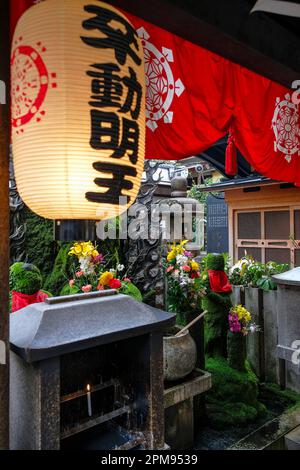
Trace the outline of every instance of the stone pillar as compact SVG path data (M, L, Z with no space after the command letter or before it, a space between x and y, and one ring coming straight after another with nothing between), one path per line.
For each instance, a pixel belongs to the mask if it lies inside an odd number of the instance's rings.
M277 301L278 337L277 353L282 365L283 385L299 393L300 393L300 307L300 266L284 273L272 277L278 286Z

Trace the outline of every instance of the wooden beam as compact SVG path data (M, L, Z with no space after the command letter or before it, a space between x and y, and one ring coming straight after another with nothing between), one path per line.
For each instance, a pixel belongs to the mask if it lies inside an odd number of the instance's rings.
M0 7L0 86L6 89L6 104L0 103L0 449L9 449L9 280L8 276L9 258L9 156L10 134L10 106L9 102L10 74L10 54L9 31L9 0L1 0Z
M257 73L283 85L290 88L293 81L299 79L299 74L294 70L226 34L213 25L164 0L149 0L145 1L133 0L105 0L109 3L115 6L139 17L183 38L247 68Z

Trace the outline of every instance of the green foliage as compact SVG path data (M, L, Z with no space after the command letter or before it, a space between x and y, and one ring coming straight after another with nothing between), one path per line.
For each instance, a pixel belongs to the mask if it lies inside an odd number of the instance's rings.
M142 302L143 300L142 294L141 293L137 286L129 282L122 282L122 286L120 290L120 293L131 296L133 298L138 301Z
M288 264L279 264L271 261L265 264L255 261L251 256L245 256L232 267L230 271L230 281L232 285L240 285L252 287L259 287L266 291L276 290L277 286L275 282L272 280L272 276L286 271L290 268Z
M239 371L230 367L226 359L220 357L216 358L208 358L206 362L206 368L212 375L213 386L207 395L207 410L210 424L217 429L221 429L230 425L243 425L257 418L257 416L265 411L265 407L258 400L258 379L251 369L248 363L246 362L244 371Z
M60 249L55 260L52 272L48 276L44 285L43 288L53 293L53 295L59 295L61 291L63 286L69 281L70 265L72 262L71 257L67 256L71 246L71 244L62 244Z
M44 280L52 270L53 264L57 251L57 244L53 239L53 221L42 218L32 212L30 209L26 208L23 215L26 226L25 240L25 244L24 248L26 253L28 262L34 264L39 268Z
M29 295L33 295L41 289L42 283L42 277L39 269L35 265L20 262L13 264L10 268L10 290Z
M74 286L70 286L69 283L62 288L59 294L61 296L73 295L75 294L82 293L79 288L75 285Z

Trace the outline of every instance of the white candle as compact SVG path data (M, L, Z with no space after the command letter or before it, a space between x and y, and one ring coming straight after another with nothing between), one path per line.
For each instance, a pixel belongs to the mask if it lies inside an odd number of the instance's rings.
M87 386L87 400L88 412L88 416L90 417L92 416L92 412L91 395L91 388L89 384Z

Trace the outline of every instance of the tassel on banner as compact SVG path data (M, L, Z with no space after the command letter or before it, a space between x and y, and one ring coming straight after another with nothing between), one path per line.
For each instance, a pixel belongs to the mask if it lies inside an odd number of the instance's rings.
M228 140L225 157L225 173L228 175L232 176L236 175L238 170L237 153L236 147L234 142L234 138L232 132L230 131L229 135Z

